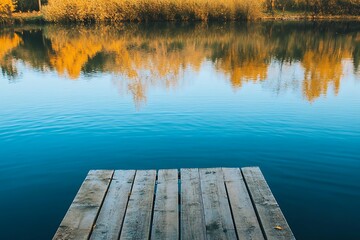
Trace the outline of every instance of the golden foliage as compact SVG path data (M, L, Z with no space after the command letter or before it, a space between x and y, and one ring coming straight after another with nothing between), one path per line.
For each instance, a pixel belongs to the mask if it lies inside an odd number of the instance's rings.
M205 21L213 19L226 21L240 19L254 19L260 17L263 9L263 0L259 0L255 1L251 0L49 0L48 5L43 8L43 12L46 20L55 22L64 21L72 21L77 22L94 21L99 22L106 21L110 22L131 21L179 21L198 20Z
M0 0L0 16L3 15L7 16L10 15L11 15L11 13L15 11L16 3L16 1L10 0Z

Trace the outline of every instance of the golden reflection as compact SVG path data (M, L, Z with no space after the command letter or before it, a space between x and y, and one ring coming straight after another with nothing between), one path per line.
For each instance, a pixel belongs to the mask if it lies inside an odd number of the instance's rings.
M10 33L12 34L8 34L0 35L0 66L3 72L7 73L8 75L12 75L12 76L16 75L17 71L16 66L15 68L13 59L9 58L8 59L8 54L14 49L20 45L22 41L20 37L16 34Z
M265 35L261 33L261 29L254 28L254 30L246 31L241 34L229 35L228 39L222 41L229 42L222 49L222 55L218 56L219 61L218 62L217 67L219 71L224 72L228 74L232 85L235 88L241 88L243 84L250 81L255 82L264 80L267 78L268 64L271 57L271 48L272 46L266 43L267 40Z
M290 27L283 29L287 25L255 24L244 25L210 26L202 24L187 28L153 27L142 29L140 25L125 27L119 27L101 26L89 28L77 26L71 29L54 26L44 27L42 38L43 50L38 54L30 54L31 47L25 50L26 44L20 48L20 42L35 41L25 35L21 35L23 40L16 34L0 34L0 66L2 70L7 69L10 61L6 58L10 52L14 52L15 56L34 67L41 66L41 70L53 69L60 75L64 75L72 79L78 79L82 73L97 71L113 73L113 83L117 85L120 91L132 93L136 105L146 101L147 92L150 87L176 88L184 78L183 74L188 68L198 73L205 62L210 62L216 70L224 74L231 83L234 89L238 89L248 82L270 81L269 76L270 63L276 61L280 64L285 63L289 64L298 63L302 66L304 74L298 89L303 92L304 98L311 102L319 97L328 93L329 89L333 89L334 93L338 94L343 73L342 60L347 59L353 59L355 71L358 66L360 50L359 33L353 33L338 35L331 29L323 33L316 31L304 29L297 30ZM290 86L290 82L281 86ZM39 52L39 48L32 50Z
M335 94L337 94L339 90L341 77L343 72L342 67L341 60L333 56L326 56L326 54L321 54L314 52L309 51L305 53L302 63L305 71L304 74L303 91L306 98L310 101L312 101L322 95L326 95L331 84L334 90Z
M5 35L0 35L0 47L1 45L0 52L0 59L3 59L7 53L8 53L13 49L17 47L21 42L21 41L20 37L16 34L3 34Z
M59 74L62 75L66 73L71 79L75 79L79 77L82 69L84 65L100 51L102 50L102 46L97 40L98 36L94 35L89 32L81 33L78 35L72 35L72 37L67 34L66 35L66 31L58 31L49 37L53 51L50 55L50 63L52 67L54 67Z
M342 60L351 59L353 43L351 45L351 38L347 37L343 37L342 39L336 38L322 39L320 38L312 48L306 50L301 62L304 69L303 91L306 98L311 102L322 95L326 95L329 89L332 88L336 96L339 91L341 79L343 74Z

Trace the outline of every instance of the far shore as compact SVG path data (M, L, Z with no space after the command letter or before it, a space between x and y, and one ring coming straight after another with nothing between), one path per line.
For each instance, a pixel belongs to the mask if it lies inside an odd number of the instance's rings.
M296 21L301 20L310 21L333 20L353 20L360 21L360 16L346 15L319 15L309 14L298 12L293 12L295 13L289 12L284 13L280 12L272 14L266 13L260 18L256 21L263 21L261 20L268 21ZM12 17L0 21L0 25L12 25L33 24L38 24L51 23L46 21L42 13L34 11L35 12L17 12L13 13Z

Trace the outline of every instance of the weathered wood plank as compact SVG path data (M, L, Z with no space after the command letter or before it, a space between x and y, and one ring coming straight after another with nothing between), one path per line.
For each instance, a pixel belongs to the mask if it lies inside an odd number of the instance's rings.
M159 170L157 187L155 186L156 170L142 171L129 170L110 171L90 171L72 203L53 239L88 239L92 240L103 239L149 239L151 234L151 239L184 239L270 239L295 239L276 201L259 168L239 168L194 169L181 169L181 182L180 207L179 203L178 170Z
M261 224L265 234L268 240L295 239L293 234L272 193L263 175L258 167L247 167L241 169L247 186L252 199L259 217L259 220Z
M186 240L201 240L206 239L206 234L204 214L203 204L201 196L201 190L200 177L198 169L181 169L181 219L180 217L181 225L181 239Z
M154 194L156 175L156 170L143 170L136 172L135 180L133 186L124 220L123 227L121 232L120 239L149 239L151 223L153 202L154 198Z
M129 198L135 175L135 170L117 170L114 174L105 199L102 206L99 214L93 231L90 238L92 240L105 240L118 239L120 235L120 232L125 214Z
M240 239L246 240L247 239L254 239L259 240L264 239L264 237L260 226L252 203L247 189L240 170L239 168L223 168L224 178L228 196L233 217L238 237Z
M151 239L179 239L179 227L178 196L179 195L178 188L178 170L159 170L158 175L158 179L154 210L153 217L153 222L151 234Z
M78 239L76 240L88 239L100 208L107 191L110 182L114 171L104 170L91 170L88 174L70 207L53 238L57 240L64 239Z
M234 223L233 222L224 182L224 177L221 168L215 169L199 169L201 182L202 196L204 207L205 218L207 239L237 239Z

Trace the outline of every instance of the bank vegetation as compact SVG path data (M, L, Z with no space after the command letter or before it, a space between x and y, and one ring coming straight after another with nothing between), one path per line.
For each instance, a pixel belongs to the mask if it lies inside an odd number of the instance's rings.
M32 11L41 11L42 16L46 21L53 22L117 22L130 21L135 22L158 21L223 21L252 20L266 17L291 15L316 17L314 16L360 16L360 0L0 0L0 21L12 18L14 11L18 13Z

